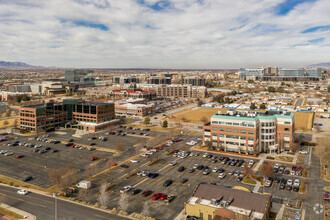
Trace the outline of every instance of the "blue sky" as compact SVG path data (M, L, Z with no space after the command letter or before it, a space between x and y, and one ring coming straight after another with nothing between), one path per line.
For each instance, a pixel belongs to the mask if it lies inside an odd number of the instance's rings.
M35 65L66 67L127 68L227 68L253 67L271 65L282 67L298 67L321 62L330 62L330 0L324 0L198 0L58 0L54 1L32 0L0 0L0 60L13 61L20 61Z

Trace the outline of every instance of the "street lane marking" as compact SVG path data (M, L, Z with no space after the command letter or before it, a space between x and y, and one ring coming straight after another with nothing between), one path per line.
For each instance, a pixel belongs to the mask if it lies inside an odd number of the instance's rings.
M10 198L24 202L37 206L39 206L45 208L47 207L39 204L24 200L25 199L21 199L19 198L6 195L7 194L0 193L0 195L2 195L6 197Z
M52 204L54 203L43 199L41 199L36 197L28 196L30 195L25 195L25 197L31 198L43 201L48 203ZM16 196L16 193L8 190L0 189L0 191L9 192L10 193L14 193ZM31 193L30 191L29 193Z
M95 216L101 218L106 219L110 219L110 218L96 214L95 215Z

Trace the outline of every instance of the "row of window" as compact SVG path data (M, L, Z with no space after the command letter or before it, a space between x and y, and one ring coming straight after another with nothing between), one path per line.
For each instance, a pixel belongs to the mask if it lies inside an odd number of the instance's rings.
M219 137L222 138L231 138L235 139L246 140L246 137L241 136L227 135L219 134ZM215 138L218 136L216 135L218 134L214 133L211 135ZM254 139L251 137L248 138L249 141L253 141ZM207 137L207 135L204 136Z
M233 129L227 128L226 130L223 128L219 128L219 132L220 131L232 132L233 131L235 133L239 133L239 130L237 129ZM212 127L212 130L217 131L218 129L217 127ZM240 130L240 133L244 133L245 135L246 131L247 130ZM248 134L254 134L254 131L248 131Z
M245 122L239 123L235 122L231 122L215 121L210 122L213 124L227 125L231 126L235 126L250 127L255 127L255 125L253 124L248 124Z
M263 127L271 127L275 126L275 123L273 122L262 122L261 125Z

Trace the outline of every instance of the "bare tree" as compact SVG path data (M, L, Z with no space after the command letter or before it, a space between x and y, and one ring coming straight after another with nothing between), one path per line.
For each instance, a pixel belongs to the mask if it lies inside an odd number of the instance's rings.
M9 117L11 115L11 111L8 109L5 113L5 117Z
M299 144L292 141L292 143L291 141L289 148L290 146L290 151L292 152L296 152L298 150L299 146Z
M101 206L107 206L110 198L109 199L109 195L106 189L107 189L107 185L109 185L105 182L103 183L102 183L99 189L99 194L97 198L97 200Z
M7 127L9 124L9 123L6 119L3 123L3 125Z
M256 179L257 175L256 174L252 168L249 168L247 163L245 163L244 168L243 175L246 176L250 177L252 179Z
M122 193L120 196L118 204L119 205L119 209L126 212L129 206L129 203L128 198L129 198L127 193Z
M94 195L92 191L87 189L79 189L77 196L78 198L79 199L86 202L91 202L93 199Z
M51 183L55 185L60 190L65 190L72 185L77 182L77 178L76 173L74 169L74 165L73 164L69 164L65 166L57 169L54 169L49 172L48 178Z
M271 177L274 176L273 165L267 162L264 162L261 168L261 172L263 176Z
M205 145L209 151L210 150L212 149L212 142L210 141L205 141Z

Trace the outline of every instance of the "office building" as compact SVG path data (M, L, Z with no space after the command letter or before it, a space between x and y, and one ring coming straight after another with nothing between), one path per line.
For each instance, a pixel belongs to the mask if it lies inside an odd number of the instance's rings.
M276 76L278 75L278 71L279 71L278 67L275 67L269 66L265 68L264 71L264 76Z
M211 142L213 149L223 151L238 152L248 154L258 154L262 152L274 152L278 150L289 150L290 145L293 141L294 129L294 114L289 112L271 111L261 112L247 111L229 110L226 114L219 113L212 116L210 121L211 122L203 126L203 143Z
M45 96L52 95L63 94L72 93L77 90L77 85L73 84L70 84L68 81L59 79L47 79L49 80L44 80L42 83L42 94L47 95Z
M186 76L182 78L182 84L184 85L189 84L187 85L198 86L205 86L205 81L206 83L205 79L198 76Z
M147 80L147 84L171 84L171 77L167 77L163 75L159 76L150 76Z
M94 85L94 83L95 79L93 75L94 71L93 70L83 69L76 69L72 70L65 70L64 76L65 74L65 80L66 80L70 83L80 85L78 86Z
M221 186L202 183L196 188L194 193L184 205L185 215L189 215L201 220L223 220L240 219L245 220L253 219L264 220L268 219L272 206L272 196L269 194L259 194L237 189L228 188Z
M255 80L259 80L264 76L265 70L264 68L256 69L247 69L241 68L239 73L240 79L248 80L250 79Z
M321 77L322 75L322 68L315 68L313 69L306 69L306 75L312 77Z
M301 77L305 75L305 70L302 68L292 68L288 69L283 68L279 69L279 76L292 77Z
M19 112L19 121L20 129L25 131L38 132L49 131L59 127L64 127L71 126L75 128L89 132L93 132L104 129L112 124L115 117L114 107L114 103L85 102L81 102L75 99L64 99L63 102L53 103L52 102L38 105L20 107Z
M155 87L157 94L158 97L166 97L185 98L200 98L202 99L206 97L207 92L207 88L203 86L180 85L173 84L171 85L161 85L157 87Z
M115 103L115 112L116 116L133 116L141 118L145 116L153 114L155 110L155 108L153 105L141 104L137 104L122 102L117 102L119 103Z
M116 76L114 77L113 78L113 83L120 84L138 83L139 83L139 78L138 78L134 76Z

